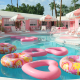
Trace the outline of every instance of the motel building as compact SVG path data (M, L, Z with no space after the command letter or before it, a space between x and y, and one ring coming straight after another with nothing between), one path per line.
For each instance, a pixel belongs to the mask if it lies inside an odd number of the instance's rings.
M57 27L56 25L56 21L47 21L49 22L44 21L40 21L40 18L44 16L42 15L31 14L25 13L12 12L8 11L0 11L0 23L2 24L2 28L3 26L5 28L7 32L12 32L14 30L15 26L15 25L14 21L9 21L10 18L18 14L21 14L24 18L25 16L25 20L23 21L21 21L21 29L24 30L22 31L27 30L31 31L40 30L40 27L43 25L45 25L47 29L51 29L51 26L56 26L57 29L58 28L60 27ZM62 22L64 26L60 28L62 28L63 29L75 29L73 28L77 29L80 25L80 18L76 18L72 19L67 18L66 15L65 16L61 16L61 22ZM57 20L60 21L60 17L58 15ZM68 14L70 14L69 12ZM1 24L0 26L1 27Z

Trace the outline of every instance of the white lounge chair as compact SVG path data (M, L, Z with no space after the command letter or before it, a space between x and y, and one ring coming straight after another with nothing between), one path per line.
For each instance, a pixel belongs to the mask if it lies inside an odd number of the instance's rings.
M57 30L55 26L52 26L51 28L51 32L53 32Z
M46 26L42 26L41 29L42 31L46 31Z
M25 26L21 26L21 31L24 32L30 32L30 31L25 29Z
M22 33L22 31L17 30L17 32L15 27L11 27L12 32L15 33Z
M73 30L68 34L70 35L74 35L76 31L74 30Z
M76 31L74 35L76 37L80 37L80 26Z

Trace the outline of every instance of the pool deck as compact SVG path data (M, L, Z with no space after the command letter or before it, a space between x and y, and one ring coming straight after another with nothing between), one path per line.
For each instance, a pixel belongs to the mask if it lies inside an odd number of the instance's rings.
M18 79L12 78L0 77L0 80L32 80L30 79Z
M54 40L57 42L58 42L66 44L73 45L80 46L80 38L69 36L62 36L64 37L59 37Z

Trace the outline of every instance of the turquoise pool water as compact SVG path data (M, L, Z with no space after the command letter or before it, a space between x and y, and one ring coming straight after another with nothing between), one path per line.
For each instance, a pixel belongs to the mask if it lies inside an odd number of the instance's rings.
M3 42L12 44L16 46L18 50L14 52L21 52L27 49L32 48L42 48L43 49L51 47L62 47L62 46L67 48L69 52L66 56L71 55L79 55L80 53L80 51L76 49L75 48L78 48L80 47L73 46L76 47L74 48L69 47L63 44L59 44L54 41L54 38L51 38L50 35L25 35L28 36L34 36L38 37L38 41L36 43L32 44L28 45L30 44L25 43L21 43L20 40L16 39L7 38L0 40L0 44L1 43ZM24 73L21 69L21 68L14 69L5 67L1 65L1 62L0 64L0 77L7 77L12 78L23 79L36 80L40 80L35 78L34 78ZM60 59L65 56L56 56L52 54L48 54L45 56L37 57L33 57L33 61L47 59L54 60L58 62L58 65L60 60ZM76 75L70 74L64 71L60 68L60 65L59 67L61 71L61 76L57 79L55 80L59 80L74 79L80 79L80 76ZM44 66L40 67L36 68L36 69L44 71L48 71L48 66ZM1 58L3 55L4 54L0 54L0 60Z

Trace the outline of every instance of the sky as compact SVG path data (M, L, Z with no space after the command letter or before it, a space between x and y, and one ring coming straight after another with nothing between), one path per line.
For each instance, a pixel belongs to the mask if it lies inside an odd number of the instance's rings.
M37 5L35 4L40 3L43 7L44 5L45 12L44 10L44 15L48 15L46 14L52 15L52 12L49 5L53 0L18 0L18 5L21 5L23 3L31 5ZM11 4L11 0L0 0L0 9L5 9L7 5L7 4ZM68 6L72 5L71 2L73 0L62 0L62 5L63 4L67 5ZM12 0L13 5L17 6L17 0ZM58 4L60 4L60 2L61 0L56 0L54 1ZM53 16L55 16L55 11L53 9ZM80 5L80 0L76 3L79 3Z

